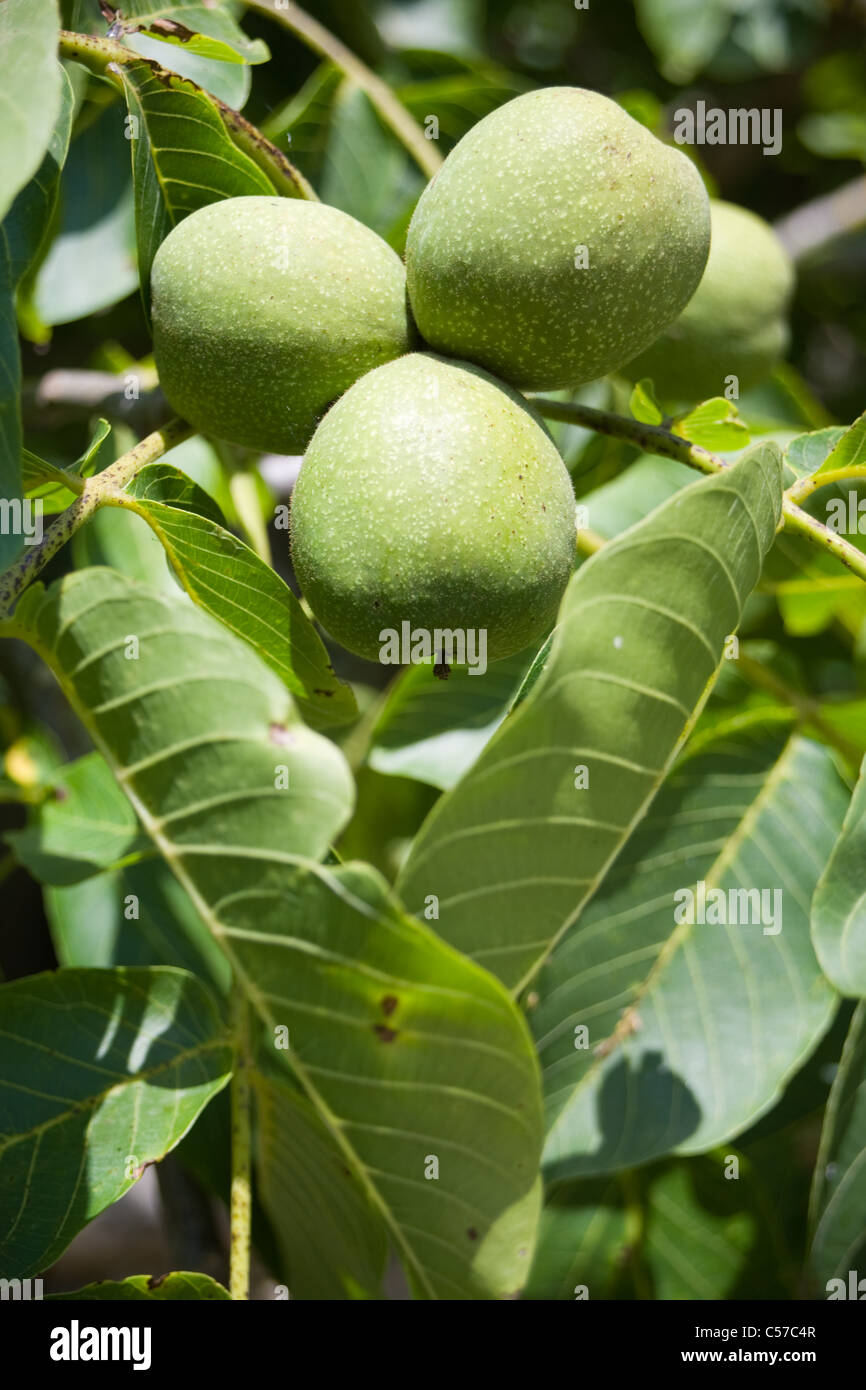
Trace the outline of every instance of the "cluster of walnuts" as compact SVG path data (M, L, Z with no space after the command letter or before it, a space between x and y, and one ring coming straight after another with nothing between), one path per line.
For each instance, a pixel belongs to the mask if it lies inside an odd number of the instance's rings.
M693 400L720 393L732 374L744 388L762 377L785 350L792 269L772 229L746 210L709 200L696 166L680 151L662 143L612 101L586 89L550 88L519 96L478 123L459 143L423 193L409 228L405 264L381 238L349 216L322 203L246 196L208 205L179 224L160 247L152 272L154 351L162 385L174 409L202 432L262 450L305 455L292 503L292 556L302 590L322 626L347 649L375 659L385 628L484 630L491 661L522 650L549 630L573 567L575 548L574 496L569 475L539 415L521 392L573 388L617 370L633 380L650 375L664 398Z

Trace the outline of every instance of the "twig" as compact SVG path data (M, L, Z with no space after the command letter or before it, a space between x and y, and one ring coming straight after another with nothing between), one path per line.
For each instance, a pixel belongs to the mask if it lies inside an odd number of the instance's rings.
M627 440L646 452L672 458L705 474L717 474L731 466L726 460L660 426L651 425L581 404L554 402L542 397L531 397L532 403L547 418L579 424L598 432ZM866 555L841 536L799 508L787 492L783 498L781 528L801 537L820 549L827 551L861 579L866 580Z
M195 433L192 427L180 420L173 420L148 436L102 472L87 480L83 490L67 510L61 513L49 529L40 544L29 551L0 577L0 612L8 617L14 604L33 579L94 512L114 494L120 491L137 472Z
M248 7L268 16L292 32L312 50L333 63L365 92L384 121L401 142L428 178L433 177L443 162L442 157L392 89L344 44L318 21L290 0L281 0L279 8L275 0L246 0Z

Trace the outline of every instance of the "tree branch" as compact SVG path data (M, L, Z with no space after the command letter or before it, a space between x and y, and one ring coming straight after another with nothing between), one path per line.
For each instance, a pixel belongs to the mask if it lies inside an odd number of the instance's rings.
M223 102L211 92L207 92L208 99L213 102L233 143L263 171L274 185L275 191L283 195L318 201L317 196L311 186L281 151L244 117ZM136 62L148 63L154 71L180 84L199 85L164 68L114 40L60 30L59 55L79 62L95 74L110 81L125 95L123 79L114 68Z
M266 15L289 30L312 50L333 63L365 92L385 123L401 142L427 177L432 178L444 162L442 157L392 89L345 45L313 17L290 0L277 6L274 0L246 0L248 7Z

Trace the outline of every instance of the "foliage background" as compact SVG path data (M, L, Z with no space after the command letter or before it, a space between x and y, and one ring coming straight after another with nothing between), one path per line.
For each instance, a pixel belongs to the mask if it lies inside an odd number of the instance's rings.
M866 9L861 0L593 0L585 11L562 0L311 0L307 8L390 82L418 120L439 114L442 154L483 114L531 85L580 84L613 96L660 135L669 135L673 110L702 98L710 105L783 109L785 144L775 159L753 146L705 147L695 152L712 193L762 213L795 245L801 243L789 367L740 403L744 418L783 441L806 430L849 421L863 410L866 379L866 236L862 171L866 155ZM736 1142L748 1180L719 1189L716 1156L656 1163L615 1179L592 1179L561 1197L564 1243L581 1250L580 1277L612 1297L792 1297L810 1290L803 1271L808 1192L829 1085L854 1008L846 1002L824 1040L776 1108ZM114 425L104 449L118 454L161 417L162 404L151 390L132 403L95 373L116 376L134 368L148 381L149 333L138 290L129 150L117 112L119 98L78 68L73 75L78 105L53 240L20 299L27 446L62 467L84 452L102 415ZM251 66L208 63L138 37L136 47L202 82L258 125L314 183L321 197L368 223L399 250L424 178L361 93L258 10L232 6L249 37L266 42L271 61ZM866 745L863 711L864 607L849 591L816 622L804 609L820 588L818 575L809 594L758 597L745 633L775 676L806 697L847 705L846 732L858 750ZM0 722L9 780L36 787L64 760L87 752L89 744L43 666L19 646L0 645ZM285 460L260 460L198 440L185 446L184 466L220 503L228 520L291 581L285 531L273 528L274 506L287 498L295 465ZM395 777L401 750L384 739L359 775L360 808L340 847L394 876L402 851L437 795L436 779ZM614 534L662 496L677 467L636 459L637 450L563 426L558 438L602 534ZM9 848L0 865L4 877L0 967L9 981L56 964L59 912L50 931L41 888ZM168 593L173 585L158 543L139 519L113 511L97 514L43 576L50 580L71 567L105 562ZM161 1200L196 1232L197 1248L173 1252L174 1263L221 1273L219 1219L195 1178L208 1139L204 1122L179 1154L160 1166ZM136 1273L149 1255L129 1248L107 1271L102 1250L91 1269L78 1256L54 1281L66 1288L106 1274ZM361 701L372 700L383 672L336 650L337 674L357 682ZM62 0L66 28L105 34L96 0ZM822 198L849 185L860 214L835 237ZM14 800L0 808L2 830L20 830L26 814ZM178 911L167 882L153 917ZM628 490L612 482L627 464L635 468Z

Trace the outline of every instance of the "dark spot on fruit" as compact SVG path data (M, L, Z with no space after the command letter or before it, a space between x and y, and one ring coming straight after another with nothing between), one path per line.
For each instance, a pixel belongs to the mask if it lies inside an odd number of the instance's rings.
M291 746L295 741L295 737L294 733L281 724L275 723L269 724L269 736L272 743L281 746Z

